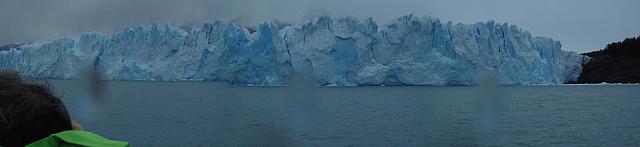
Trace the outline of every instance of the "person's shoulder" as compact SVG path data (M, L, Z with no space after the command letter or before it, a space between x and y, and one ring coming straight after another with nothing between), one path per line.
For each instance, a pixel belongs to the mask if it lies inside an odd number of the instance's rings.
M129 147L129 142L116 141L108 139L98 135L91 132L78 130L69 130L71 131L66 131L54 134L46 138L33 143L26 147L42 147L63 146L61 147L68 146L73 146L96 147Z

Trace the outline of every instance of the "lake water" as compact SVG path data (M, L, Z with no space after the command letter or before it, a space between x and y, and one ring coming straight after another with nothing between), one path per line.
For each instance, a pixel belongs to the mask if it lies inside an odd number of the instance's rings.
M640 86L636 85L524 86L477 87L473 86L449 87L323 87L300 86L280 87L234 87L218 83L196 82L105 82L104 98L88 99L91 95L76 81L54 80L52 85L58 95L62 95L74 119L80 122L87 129L111 139L128 141L134 146L640 146Z

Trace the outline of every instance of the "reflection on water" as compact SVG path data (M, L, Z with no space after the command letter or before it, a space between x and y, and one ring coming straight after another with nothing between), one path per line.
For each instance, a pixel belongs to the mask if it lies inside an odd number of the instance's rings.
M82 97L88 97L75 81L52 81L58 94L63 94L73 117L88 129L110 138L129 141L135 146L640 146L640 101L639 86L493 86L451 87L313 87L306 84L293 84L288 87L234 87L219 83L191 82L105 82L105 97L88 108Z

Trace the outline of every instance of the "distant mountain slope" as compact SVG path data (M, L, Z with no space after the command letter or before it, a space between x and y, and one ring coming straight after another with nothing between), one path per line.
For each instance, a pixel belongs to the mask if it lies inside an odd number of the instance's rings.
M612 43L607 45L605 49L583 54L592 58L590 61L583 65L583 70L577 82L578 83L600 83L604 82L611 83L640 83L640 37L631 37L633 38L628 38L621 42Z
M20 46L25 45L22 43L13 43L9 44L0 46L0 51L7 51L13 48L18 49L19 49Z

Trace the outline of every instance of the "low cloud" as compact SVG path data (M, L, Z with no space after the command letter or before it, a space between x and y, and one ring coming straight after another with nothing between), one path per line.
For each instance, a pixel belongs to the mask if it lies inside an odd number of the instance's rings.
M492 20L518 25L538 36L550 37L562 41L565 50L585 51L602 48L606 43L623 39L630 36L640 35L640 21L637 17L640 11L636 6L640 5L640 0L614 0L610 1L592 0L566 0L562 1L552 0L488 0L484 1L470 0L399 0L395 1L381 0L2 0L0 4L0 44L45 40L57 37L80 34L89 31L113 32L131 25L143 25L152 23L197 24L214 20L230 21L246 24L255 24L260 22L276 20L297 23L321 15L372 17L378 22L383 23L407 14L436 16L446 21L469 23Z

